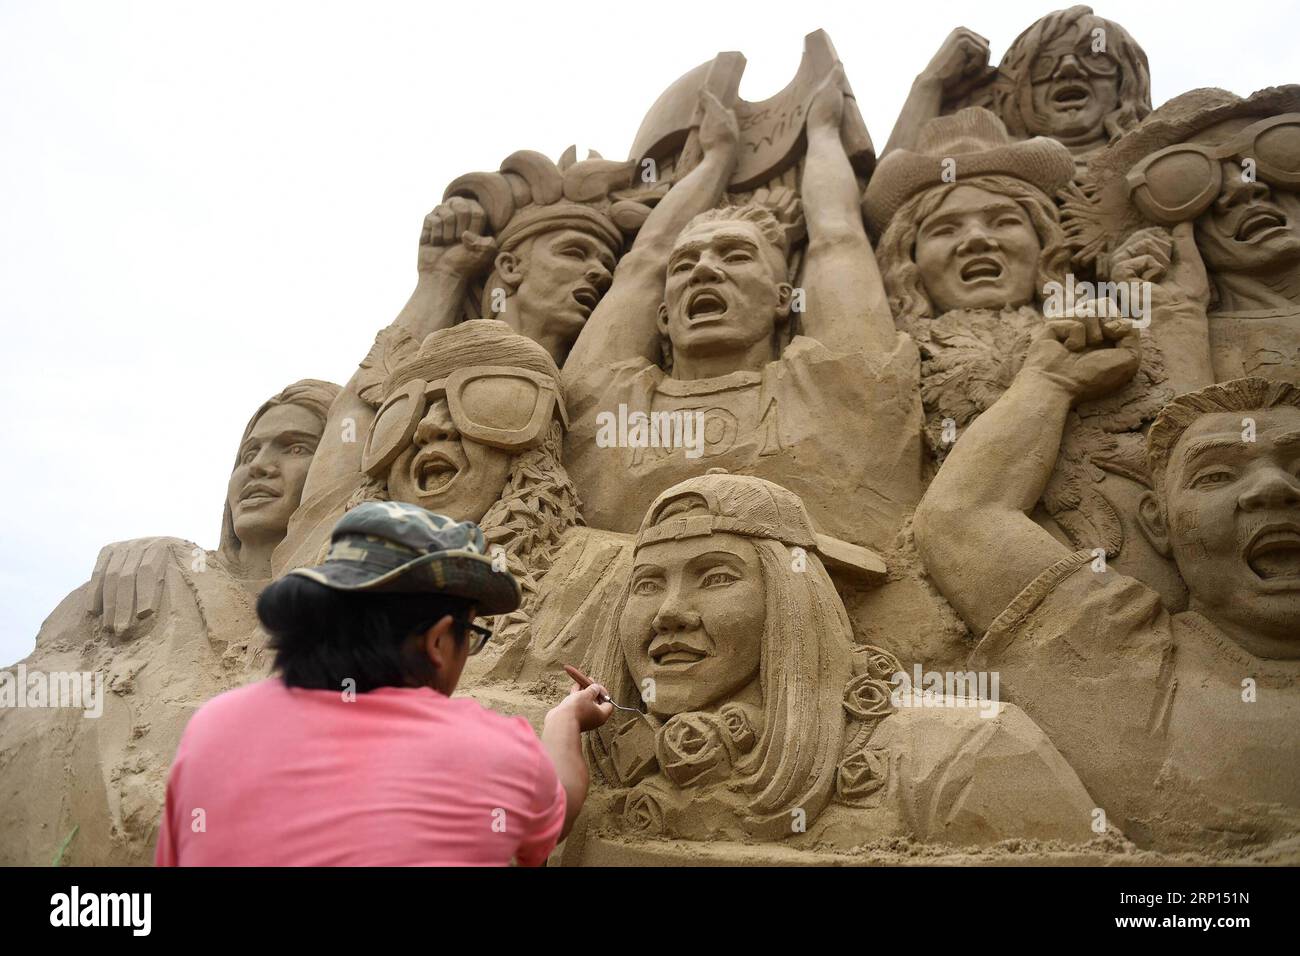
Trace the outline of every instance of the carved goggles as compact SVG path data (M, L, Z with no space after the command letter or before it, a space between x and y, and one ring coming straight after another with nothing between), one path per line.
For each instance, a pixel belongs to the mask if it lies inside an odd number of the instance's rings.
M1206 210L1219 194L1223 183L1222 161L1231 158L1243 163L1253 160L1257 177L1273 184L1294 188L1300 185L1300 113L1289 113L1268 118L1247 127L1226 142L1213 146L1191 143L1180 143L1155 152L1133 167L1127 176L1128 193L1135 205L1151 220L1166 225L1194 219Z
M1083 72L1091 76L1106 77L1117 75L1119 64L1110 54L1103 52L1094 52L1089 43L1083 43L1076 50L1057 55L1043 54L1038 56L1031 62L1030 79L1034 84L1046 82L1053 77L1065 56L1073 55Z
M556 383L550 376L514 367L479 366L459 370L439 381L413 380L383 403L370 427L362 457L362 469L374 478L382 474L411 442L419 424L434 401L445 397L452 422L461 435L483 444L519 452L540 445L554 413L558 411L566 429L569 421Z

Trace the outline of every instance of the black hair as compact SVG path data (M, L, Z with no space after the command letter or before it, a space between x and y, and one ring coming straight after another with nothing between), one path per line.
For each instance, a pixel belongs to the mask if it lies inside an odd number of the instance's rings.
M259 619L270 636L269 646L274 652L274 667L288 687L340 690L345 679L355 680L355 692L362 693L382 687L428 686L437 673L420 642L414 639L447 615L453 616L457 646L466 640L471 607L468 601L439 594L415 593L340 592L302 576L287 576L269 584L259 597L256 608Z

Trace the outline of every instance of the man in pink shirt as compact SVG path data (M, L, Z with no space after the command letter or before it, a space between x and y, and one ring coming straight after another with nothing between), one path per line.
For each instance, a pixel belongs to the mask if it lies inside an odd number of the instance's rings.
M540 742L525 719L500 716L469 699L451 697L468 656L481 650L490 634L472 618L510 612L521 602L518 584L508 572L493 569L480 529L401 502L367 502L350 511L335 527L325 563L293 571L264 590L256 608L274 651L277 676L221 695L199 709L186 728L170 773L156 856L156 865L372 865L540 865L567 832L585 800L588 780L579 735L604 723L613 710L601 686L576 689L547 715Z

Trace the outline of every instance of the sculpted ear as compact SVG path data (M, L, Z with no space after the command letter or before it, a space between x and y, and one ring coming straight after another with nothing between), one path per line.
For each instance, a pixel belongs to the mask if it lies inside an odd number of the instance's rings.
M1137 511L1137 522L1144 536L1156 551L1167 559L1172 552L1167 521L1158 497L1153 491L1146 491L1139 499Z
M494 262L495 270L505 284L512 289L516 288L522 280L523 276L521 259L512 252L500 252Z
M660 333L664 336L668 336L668 331L669 315L666 303L661 302L657 310L657 322Z
M794 292L793 286L789 283L782 283L778 284L777 291L778 296L777 305L777 322L783 322L789 318L791 312L791 308Z

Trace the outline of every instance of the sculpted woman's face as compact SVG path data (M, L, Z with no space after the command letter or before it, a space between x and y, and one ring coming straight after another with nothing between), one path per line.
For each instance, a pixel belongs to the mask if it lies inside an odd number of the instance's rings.
M258 419L240 449L238 463L228 482L228 502L232 515L234 532L242 543L275 542L283 538L289 519L298 506L307 472L318 443L322 426L320 419L299 405L283 404L271 408Z
M749 539L725 532L700 537L650 543L639 548L634 558L629 595L619 623L619 635L630 672L644 695L647 677L653 679L653 699L646 701L651 712L662 718L726 701L758 678L766 613L765 588L757 550Z
M390 467L387 480L388 493L391 500L411 503L458 520L480 522L488 510L502 495L515 453L464 438L451 418L446 397L434 400L415 431L412 444L401 453Z
M936 315L961 308L986 309L1017 307L1034 301L1041 241L1027 212L1013 199L978 187L962 185L951 190L938 208L921 222L915 241L915 261Z

